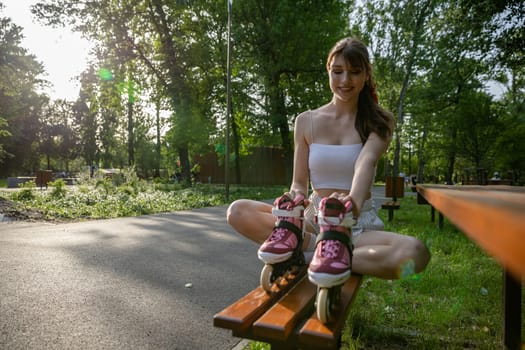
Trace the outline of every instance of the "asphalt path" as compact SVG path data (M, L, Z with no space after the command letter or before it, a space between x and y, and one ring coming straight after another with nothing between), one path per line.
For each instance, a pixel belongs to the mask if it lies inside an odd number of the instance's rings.
M46 223L0 222L0 349L231 349L241 340L232 337L229 331L213 327L213 315L257 286L262 263L256 257L257 245L235 233L225 222L226 206L221 206L188 211L128 218L57 224ZM383 203L383 189L374 189L377 204Z

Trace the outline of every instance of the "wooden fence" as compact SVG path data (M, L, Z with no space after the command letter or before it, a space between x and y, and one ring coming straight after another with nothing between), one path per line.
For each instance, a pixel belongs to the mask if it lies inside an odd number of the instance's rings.
M240 157L241 179L240 184L255 185L286 185L289 181L286 177L286 167L284 155L282 149L267 147L257 147L252 150L249 155ZM225 176L224 159L220 160L215 152L194 157L194 162L200 165L200 173L197 178L203 183L225 183ZM230 163L230 183L239 183L236 178L235 170L233 160Z

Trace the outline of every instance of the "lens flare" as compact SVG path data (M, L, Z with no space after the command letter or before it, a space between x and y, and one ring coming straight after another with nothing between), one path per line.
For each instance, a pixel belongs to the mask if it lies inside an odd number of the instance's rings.
M410 259L400 265L399 268L399 275L401 279L411 278L412 277L416 276L415 271L415 264L414 260Z
M112 72L108 69L104 68L101 68L98 73L101 80L102 79L104 81L108 81L113 80L113 76Z

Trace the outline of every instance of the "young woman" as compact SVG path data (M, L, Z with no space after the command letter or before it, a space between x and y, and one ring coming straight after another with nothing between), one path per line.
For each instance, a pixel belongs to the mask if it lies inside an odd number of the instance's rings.
M308 271L311 282L328 286L339 284L350 276L350 271L387 279L394 279L422 271L431 257L424 243L413 237L383 231L384 225L377 215L371 196L371 190L378 160L387 149L391 141L394 125L393 115L378 105L371 65L367 48L362 42L354 38L346 38L336 43L329 53L327 63L330 87L333 96L330 102L314 110L304 112L297 117L295 124L293 181L289 191L275 201L274 206L250 200L237 200L230 205L227 214L228 223L237 231L252 240L262 244L258 252L259 258L267 264L274 264L290 258L294 250L300 245L310 263ZM304 222L292 210L304 207ZM305 200L310 182L312 195Z

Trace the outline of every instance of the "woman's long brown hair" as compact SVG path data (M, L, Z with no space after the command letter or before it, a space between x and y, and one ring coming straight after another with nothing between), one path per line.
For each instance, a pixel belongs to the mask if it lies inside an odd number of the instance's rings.
M359 40L355 38L345 38L336 43L334 47L329 52L327 60L327 69L330 70L330 65L334 57L339 54L354 68L362 68L368 73L369 78L359 96L358 103L358 108L355 125L364 145L371 132L377 133L381 138L386 139L391 137L393 132L394 118L392 113L380 107L374 99L373 94L375 94L375 83L372 76L372 67L370 63L367 47Z

